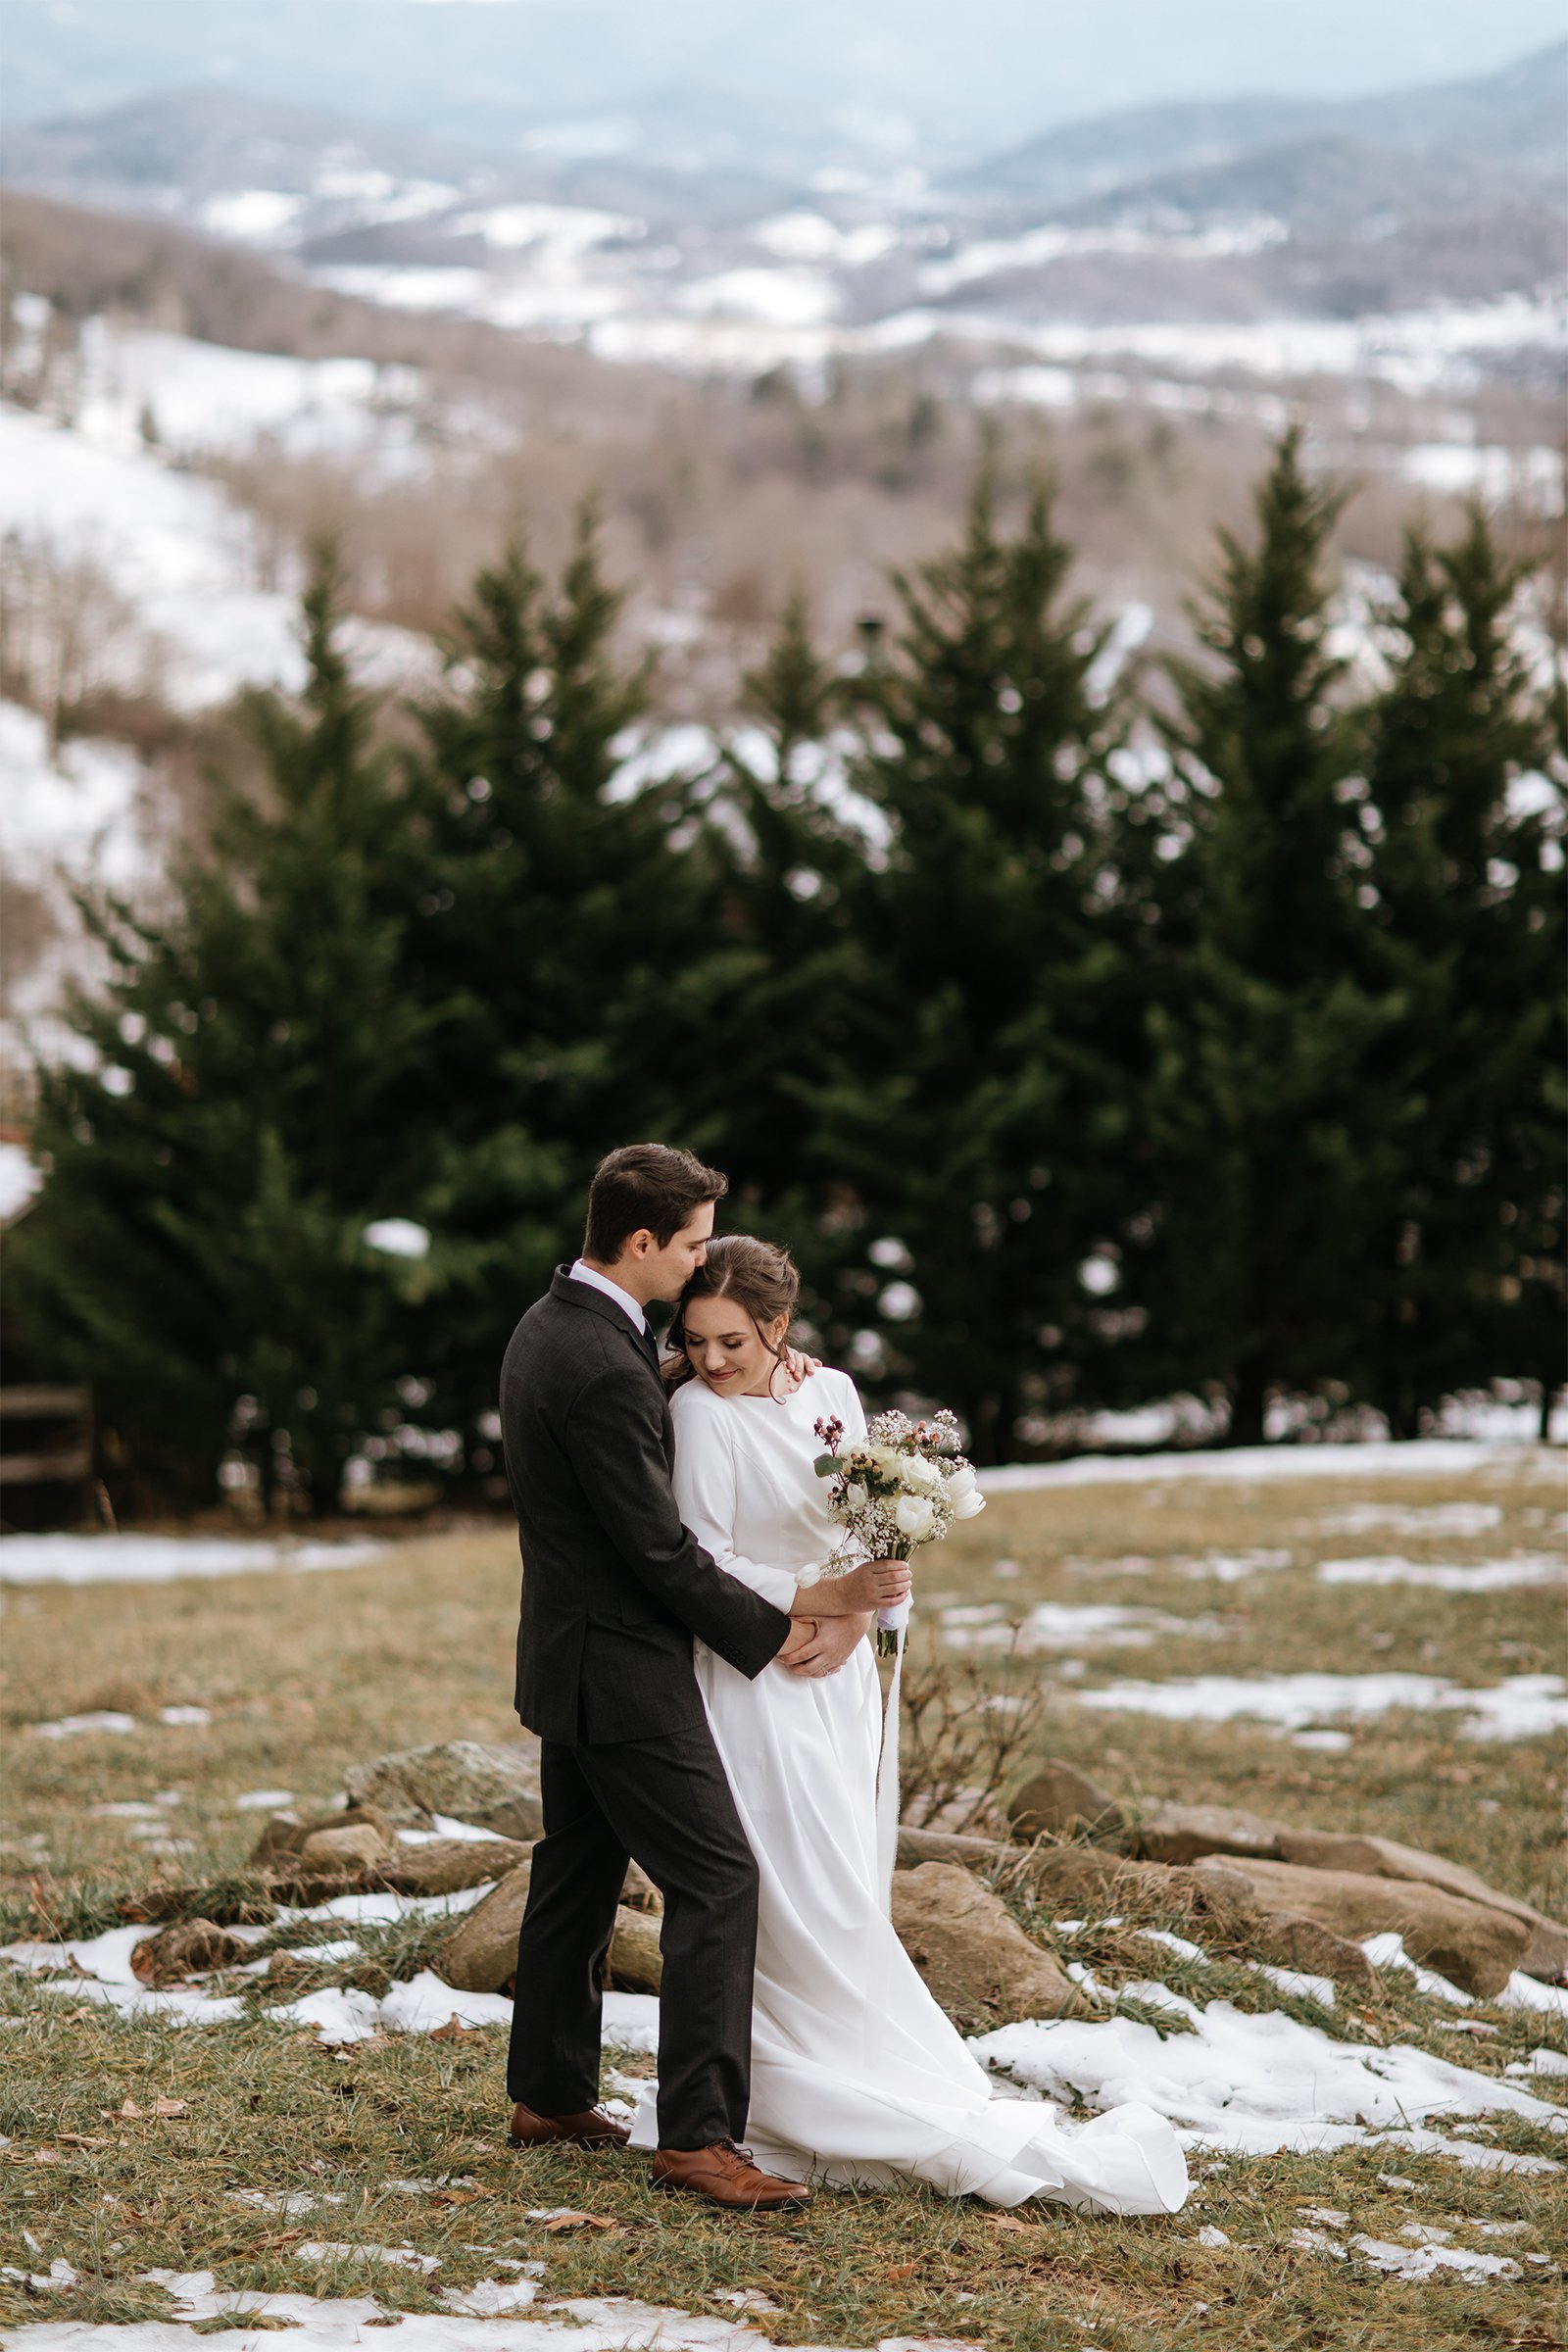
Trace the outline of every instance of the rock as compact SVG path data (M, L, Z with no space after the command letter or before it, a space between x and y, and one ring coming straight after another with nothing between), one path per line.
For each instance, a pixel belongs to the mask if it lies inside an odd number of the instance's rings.
M531 1846L514 1840L442 1839L419 1845L397 1844L381 1859L377 1880L395 1891L407 1894L432 1895L452 1892L501 1879L530 1858Z
M234 1965L250 1956L247 1943L205 1916L182 1920L134 1945L130 1964L140 1983L152 1987L164 1987L209 1970Z
M1518 1966L1527 1973L1548 1981L1568 1975L1568 1928L1525 1903L1496 1889L1464 1866L1382 1837L1281 1829L1279 1854L1286 1862L1308 1868L1340 1870L1428 1884L1457 1896L1503 1912L1525 1923L1532 1934Z
M661 1922L647 1912L618 1907L609 1957L608 1980L615 1988L626 1991L658 1994L662 1984Z
M518 1935L527 1898L531 1866L526 1854L514 1860L493 1891L462 1919L438 1948L433 1963L436 1973L456 1989L499 1992L514 1977ZM661 1922L656 1913L618 1906L609 1958L609 1980L619 1989L658 1993L662 1980ZM468 1852L519 1854L516 1846L500 1847L468 1842ZM413 1848L409 1853L431 1852L433 1848Z
M1246 1933L1250 1956L1287 1969L1332 1978L1342 1984L1371 1994L1379 1988L1378 1973L1359 1944L1314 1920L1288 1914L1265 1915Z
M385 1813L370 1803L341 1809L306 1822L291 1810L270 1815L250 1857L255 1867L287 1869L298 1860L309 1840L319 1834L350 1828L371 1829L384 1846L392 1845L394 1838L393 1826Z
M337 1873L347 1870L378 1871L389 1858L389 1845L378 1830L368 1822L321 1828L310 1833L289 1859L302 1877L311 1877L316 1871Z
M961 2028L977 2031L1017 2020L1057 2016L1080 2005L1073 1986L1054 1960L1031 1943L997 1896L984 1887L962 1866L928 1861L911 1870L896 1871L893 1883L893 1918L899 1936L937 2001Z
M633 1861L629 1864L620 1898L621 1904L630 1910L662 1914L664 1907L662 1894L637 1863Z
M1005 1843L965 1835L901 1826L898 1833L896 1863L900 1870L912 1870L928 1862L954 1864L977 1871L1019 1860L1018 1849Z
M430 1826L435 1814L498 1831L501 1835L520 1840L530 1840L542 1833L538 1740L524 1738L514 1745L489 1745L467 1740L442 1742L389 1754L354 1768L345 1776L345 1789L352 1804L375 1803L398 1827Z
M1075 1913L1082 1909L1138 1913L1163 1908L1185 1909L1173 1873L1163 1867L1136 1862L1102 1848L1070 1845L1039 1849L1028 1859L1028 1883L1038 1898L1062 1911Z
M1129 1842L1133 1851L1144 1859L1183 1866L1204 1855L1218 1854L1276 1859L1284 1858L1281 1838L1289 1834L1281 1824L1243 1810L1220 1806L1156 1801L1139 1809L1133 1821Z
M1502 1989L1532 1938L1527 1923L1423 1883L1324 1869L1313 1869L1263 1859L1227 1859L1198 1862L1192 1874L1200 1879L1217 1870L1246 1881L1257 1909L1313 1920L1355 1942L1388 1930L1401 1934L1408 1956L1438 1971L1474 1996L1487 1999Z
M268 1818L249 1859L253 1866L269 1867L295 1851L306 1834L306 1828L299 1815L291 1810L276 1812Z
M1522 1972L1544 1982L1568 1982L1568 1929L1543 1916L1531 1930L1531 1937L1517 1966Z
M488 1895L463 1918L434 1953L434 1971L455 1989L496 1992L514 1975L518 1933L528 1894L531 1863L525 1860L514 1865Z
M1051 1758L1014 1792L1007 1805L1007 1817L1014 1834L1028 1839L1046 1834L1067 1838L1082 1836L1112 1838L1127 1827L1127 1813L1114 1797L1092 1779L1062 1759Z

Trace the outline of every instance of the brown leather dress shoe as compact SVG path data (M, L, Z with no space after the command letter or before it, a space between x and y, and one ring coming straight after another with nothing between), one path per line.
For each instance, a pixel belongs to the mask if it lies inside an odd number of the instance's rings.
M587 2148L626 2145L631 2129L599 2107L584 2112L555 2117L540 2116L520 2102L514 2106L509 2143L513 2148L565 2143Z
M807 2185L768 2175L756 2165L749 2150L726 2140L699 2150L659 2149L654 2156L651 2181L657 2189L689 2191L728 2210L766 2212L803 2209L810 2204L813 2192Z

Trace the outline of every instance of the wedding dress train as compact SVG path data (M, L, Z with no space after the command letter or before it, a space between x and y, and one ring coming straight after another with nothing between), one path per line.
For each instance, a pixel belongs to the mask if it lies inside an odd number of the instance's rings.
M948 2195L971 2194L1004 2207L1041 2196L1085 2209L1127 2214L1174 2213L1189 2192L1184 2153L1167 2119L1132 2103L1081 2124L1064 2124L1054 2105L1001 2094L930 1994L891 1927L879 1890L875 1843L875 1787L881 1732L880 1685L868 1642L833 1677L803 1680L774 1663L752 1684L698 1643L697 1670L716 1741L760 1876L749 2138L760 2164L789 2176L874 2186L914 2180ZM696 1381L676 1392L674 1487L684 1521L721 1566L784 1607L794 1600L798 1571L823 1562L838 1539L811 1464L820 1448L812 1423L832 1414L854 1435L865 1429L858 1394L846 1374L823 1370L788 1397L719 1397ZM632 2144L654 2146L658 2128L651 2094L637 2108Z

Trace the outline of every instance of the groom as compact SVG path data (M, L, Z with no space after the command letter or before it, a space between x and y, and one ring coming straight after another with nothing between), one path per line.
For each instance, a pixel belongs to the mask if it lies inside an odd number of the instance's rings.
M508 2078L513 2144L624 2144L629 2132L597 2105L601 2034L600 1983L629 1858L634 1856L664 1895L656 2186L691 2190L729 2210L777 2210L808 2205L809 2189L760 2171L741 2147L748 2110L758 1876L707 1721L692 1663L694 1635L750 1679L774 1658L811 1651L811 1634L718 1568L682 1526L671 1489L672 1428L644 1309L676 1298L703 1258L727 1179L679 1150L637 1144L609 1153L592 1180L583 1254L517 1324L503 1361L501 1406L506 1466L524 1562L515 1705L524 1725L539 1734L545 1834L536 1844L519 1942Z

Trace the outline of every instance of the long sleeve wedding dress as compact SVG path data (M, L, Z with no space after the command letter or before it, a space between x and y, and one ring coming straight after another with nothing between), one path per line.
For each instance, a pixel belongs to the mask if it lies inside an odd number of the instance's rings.
M698 1642L696 1667L711 1727L760 1876L749 2137L760 2164L791 2177L874 2186L915 2180L947 2195L972 2194L1004 2207L1041 2196L1090 2210L1145 2215L1178 2211L1189 2189L1183 2152L1168 2121L1132 2103L1079 2125L1063 2124L1054 2106L1000 2093L924 1985L886 1915L876 1868L875 1788L881 1734L881 1690L869 1642L829 1678L802 1679L774 1662L752 1683ZM718 1396L697 1380L676 1392L674 1489L684 1522L720 1566L783 1608L795 1600L798 1572L824 1563L839 1540L814 1470L816 1418L835 1415L853 1435L866 1427L857 1388L845 1373L824 1369L787 1397ZM639 2105L632 2144L654 2145L657 2128L651 2096Z

